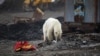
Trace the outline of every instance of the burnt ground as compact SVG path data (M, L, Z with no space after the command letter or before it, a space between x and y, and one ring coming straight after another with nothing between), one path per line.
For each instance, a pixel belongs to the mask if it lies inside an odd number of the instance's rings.
M44 20L41 20L40 22L30 23L26 24L28 23L12 24L13 23L9 24L7 23L13 22L12 18L15 16L28 17L32 17L33 13L34 12L22 12L20 13L1 13L0 16L0 56L100 56L100 41L99 36L100 38L100 33L95 33L98 35L87 35L87 33L85 34L79 34L81 35L72 33L68 34L70 33L66 33L62 36L63 40L64 41L60 41L56 43L53 43L50 45L45 44L36 51L25 51L15 52L13 48L16 42L20 40L25 40L29 41L29 43L36 46L37 48L38 46L39 45L37 44L42 43L42 33L43 35L42 30L42 25L44 22ZM63 16L64 15L64 11L62 10L63 11L59 11L53 12L55 11L50 12L52 11L48 11L44 12L47 14L44 17L44 19L45 19L52 16L53 17ZM89 38L86 38L87 37Z
M60 41L56 43L53 43L49 45L45 44L43 45L39 48L37 49L39 50L31 51L25 51L15 52L13 48L16 42L20 40L26 40L33 45L36 45L34 46L38 47L38 44L41 43L42 43L42 38L43 32L42 34L42 29L41 29L44 22L44 20L40 20L42 21L31 23L21 23L8 25L2 24L0 26L0 56L100 56L100 38L99 40L100 35L99 33L91 34L85 33L87 34L79 34L71 33L67 33L62 36L63 40L64 41Z

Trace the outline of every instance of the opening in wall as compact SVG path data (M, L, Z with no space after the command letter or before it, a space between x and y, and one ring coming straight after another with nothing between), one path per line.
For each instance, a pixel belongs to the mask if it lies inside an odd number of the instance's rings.
M74 21L77 22L81 22L79 23L83 22L85 15L84 17L85 12L85 8L84 3L85 0L74 0Z

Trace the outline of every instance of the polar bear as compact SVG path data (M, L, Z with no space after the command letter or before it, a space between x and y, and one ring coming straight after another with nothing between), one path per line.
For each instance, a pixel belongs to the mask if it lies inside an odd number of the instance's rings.
M43 25L43 38L44 42L49 41L50 42L54 40L57 42L59 40L63 40L61 39L62 33L62 26L58 19L56 19L51 17L47 19Z

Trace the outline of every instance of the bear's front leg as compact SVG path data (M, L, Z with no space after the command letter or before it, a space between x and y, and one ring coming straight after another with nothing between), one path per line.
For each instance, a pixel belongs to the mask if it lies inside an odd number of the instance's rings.
M54 36L55 34L55 38L56 42L61 41L62 41L62 37L61 39L62 33L56 32L55 32Z
M48 43L52 43L53 38L52 31L53 30L48 30L47 35L47 41Z

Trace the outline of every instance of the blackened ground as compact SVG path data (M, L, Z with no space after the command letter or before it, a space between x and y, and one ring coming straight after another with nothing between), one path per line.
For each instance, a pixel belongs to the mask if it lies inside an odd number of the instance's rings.
M45 20L40 20L39 22L29 23L20 23L8 25L1 24L0 27L0 37L1 35L0 39L4 39L17 40L31 40L42 39L42 26Z
M44 43L43 43L42 36L43 35L42 30L42 26L45 20L40 20L40 21L32 23L21 23L8 25L2 24L0 24L0 56L100 56L100 33L88 34L80 34L70 33L66 33L66 34L62 36L63 41L60 41L56 43L51 43L53 44L48 45ZM36 46L36 47L39 47L38 50L36 51L26 51L14 52L14 48L13 48L15 44L18 40L25 40L29 41L29 43ZM38 44L41 44L39 43L43 44L41 47L38 46Z
M5 24L0 24L0 37L1 35L0 39L4 39L17 40L33 40L40 39L38 40L42 39L42 34L43 36L42 29L43 24L45 21L45 19L40 20L35 22L29 23L20 23L7 25ZM63 16L60 16L56 18L61 22L63 22L63 18L64 20Z
M39 50L29 51L23 51L15 52L13 46L14 48L14 46L17 41L13 40L15 41L11 40L5 39L0 40L0 56L100 56L100 41L99 43L95 43L90 41L90 43L89 44L85 43L86 44L82 43L82 40L78 39L79 36L72 34L68 34L68 35L63 37L63 41L60 41L56 43L52 43L51 45L43 45L42 47L38 48L37 49ZM37 47L38 47L39 42L40 43L43 43L42 40L35 40L33 41L28 41L29 43ZM100 37L99 35L98 39ZM69 38L70 37L72 38Z

